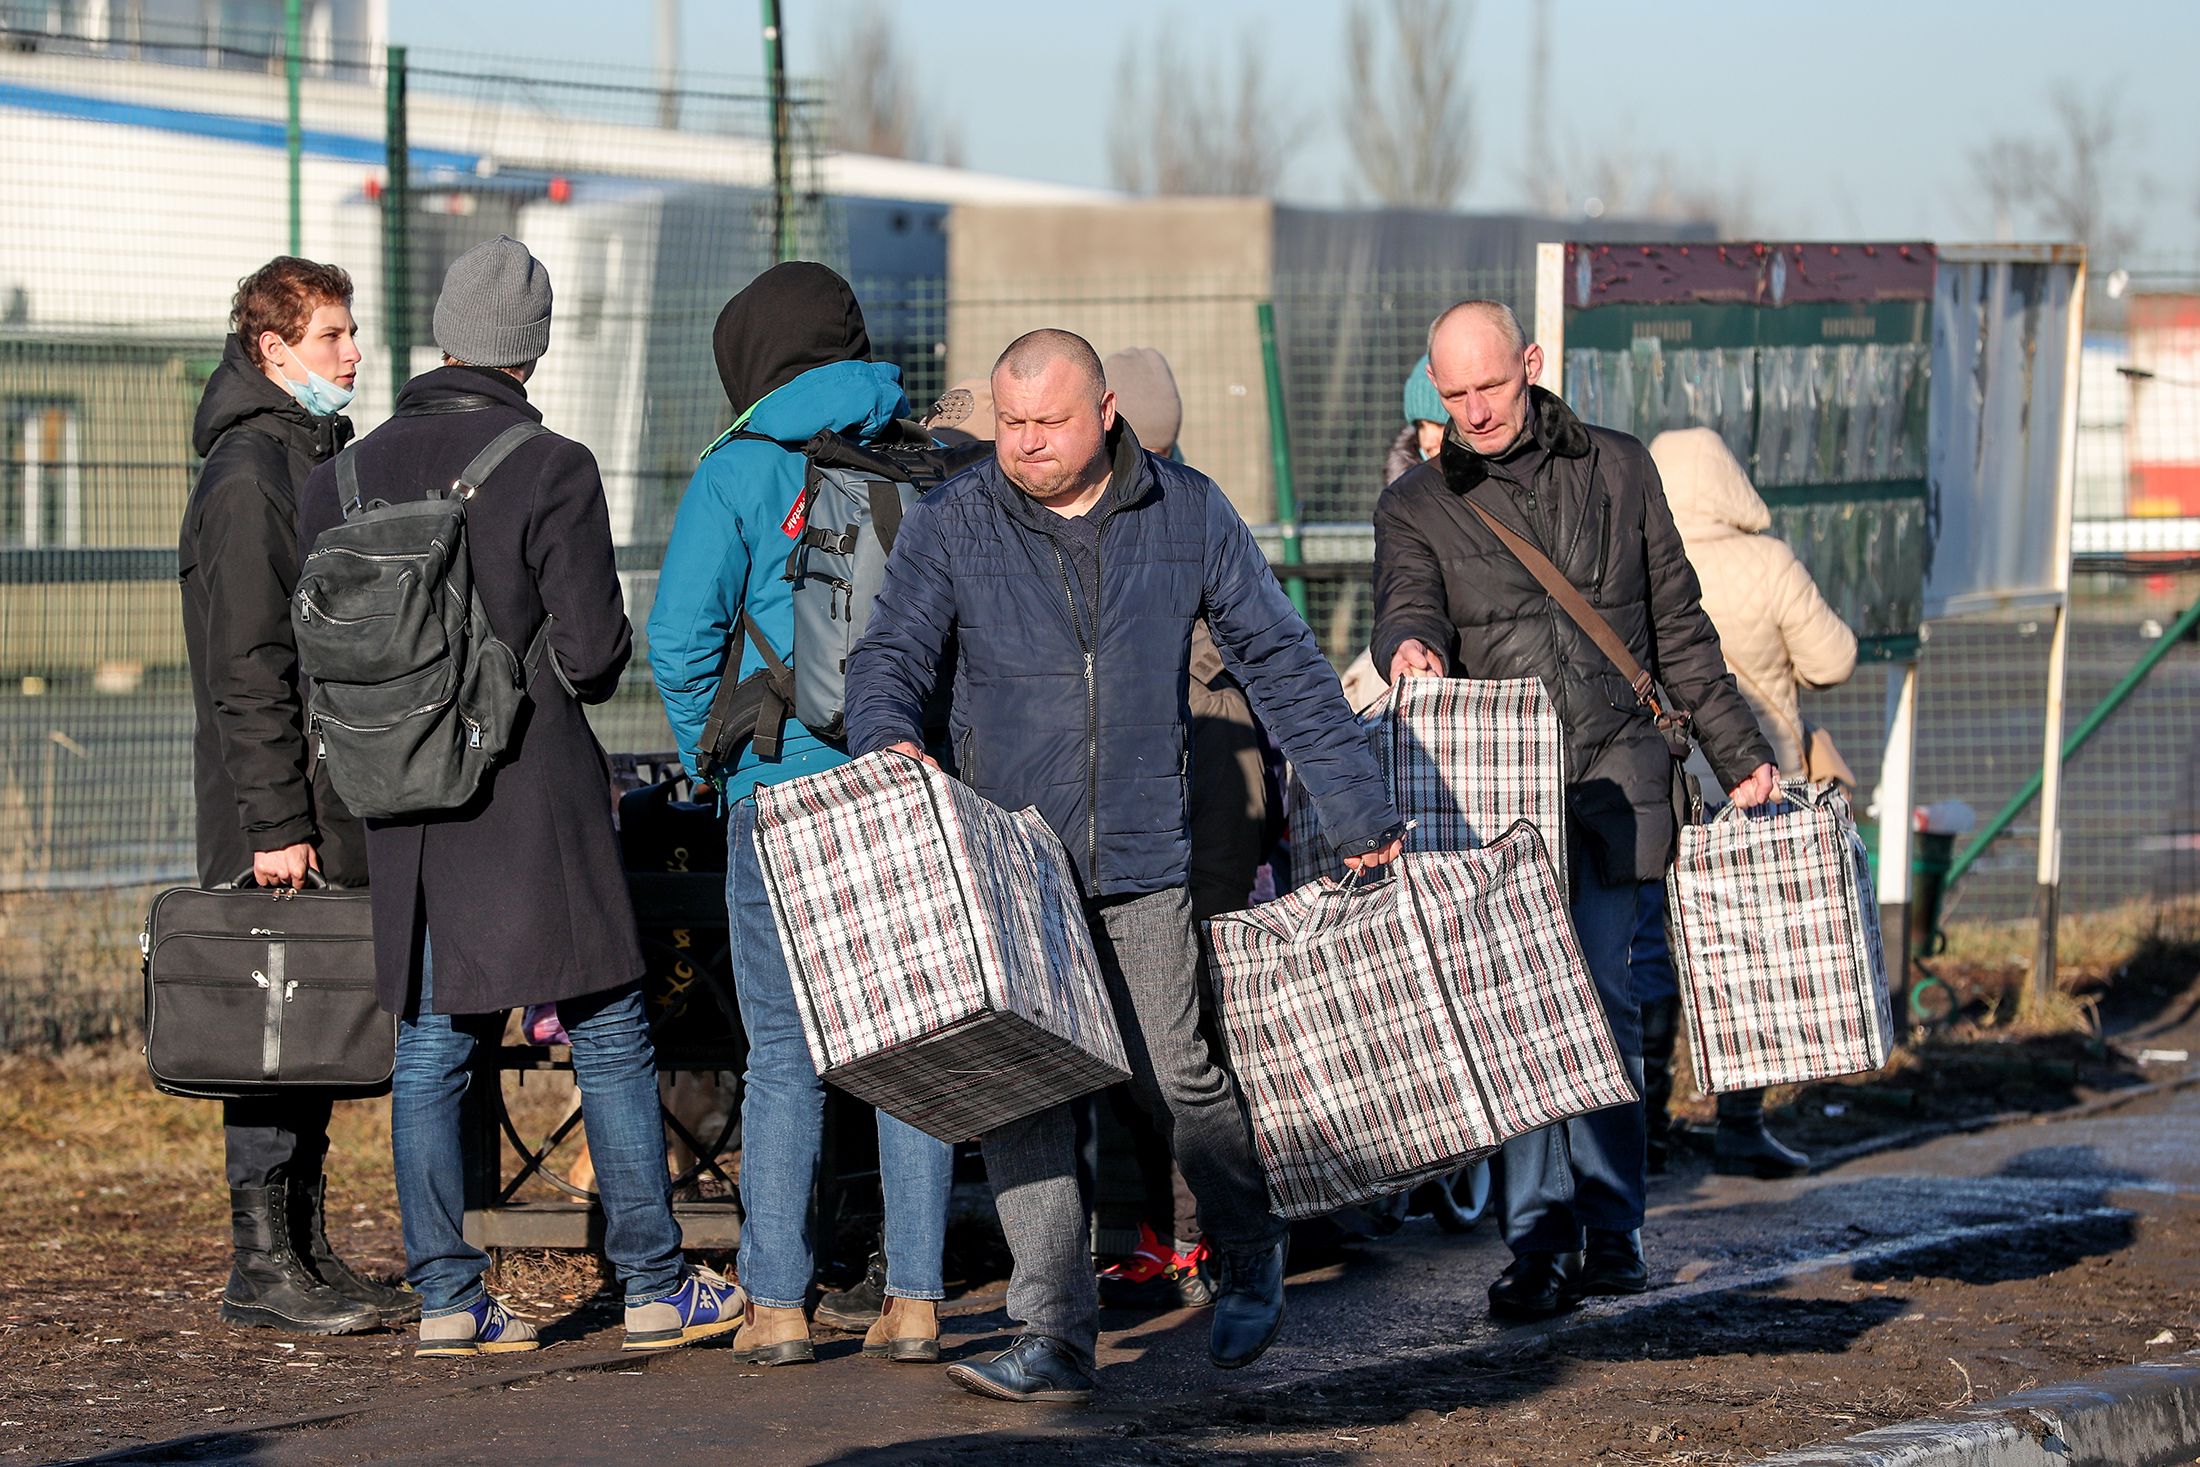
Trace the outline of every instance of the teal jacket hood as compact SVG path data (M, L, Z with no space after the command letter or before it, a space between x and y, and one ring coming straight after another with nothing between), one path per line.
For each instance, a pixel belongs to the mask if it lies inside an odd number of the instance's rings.
M877 437L895 418L907 415L909 408L897 365L852 360L812 368L765 396L706 452L706 456L733 441L733 433L743 430L797 446L821 431L839 431L861 441Z
M745 677L765 664L759 649L745 641L738 665L726 667L733 628L747 612L784 658L792 648L793 606L784 566L794 540L786 526L804 488L806 465L798 447L818 432L832 430L863 442L875 439L909 409L897 366L850 360L810 368L768 394L704 451L677 513L647 624L649 661L686 768L695 769L703 727L721 676ZM765 765L749 748L723 787L735 799L752 787L828 766L844 757L790 718L781 759ZM733 435L743 429L776 443Z

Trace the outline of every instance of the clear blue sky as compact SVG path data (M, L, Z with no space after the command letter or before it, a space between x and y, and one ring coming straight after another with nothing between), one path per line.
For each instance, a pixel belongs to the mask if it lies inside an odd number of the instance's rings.
M1972 151L1994 135L2045 133L2054 88L2119 99L2124 130L2110 181L2112 211L2137 231L2143 256L2200 258L2200 84L2200 4L2187 1L1853 0L1840 4L1757 0L1552 0L1552 142L1562 157L1621 156L1639 173L1661 161L1728 194L1746 193L1759 230L1787 236L1984 238L1993 224L1973 185ZM1105 141L1122 49L1174 46L1194 64L1234 62L1239 36L1259 36L1275 93L1307 132L1283 195L1307 203L1341 203L1350 166L1339 123L1347 5L1329 0L1128 0L1077 6L1014 0L898 0L890 13L933 113L960 132L969 167L1091 185L1108 182ZM654 29L652 0L390 0L393 41L610 67L648 67ZM1462 203L1469 208L1517 207L1527 147L1531 6L1523 0L1474 3L1459 64L1473 71L1478 166ZM755 0L684 0L682 50L692 75L755 75L762 66ZM815 75L833 32L863 14L862 0L784 0L790 70Z

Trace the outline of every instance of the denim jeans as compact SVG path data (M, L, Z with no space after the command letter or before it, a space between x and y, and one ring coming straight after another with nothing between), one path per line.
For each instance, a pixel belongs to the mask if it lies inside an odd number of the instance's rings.
M681 1233L670 1209L668 1171L652 1044L638 983L559 1003L559 1016L570 1037L574 1069L605 1222L605 1252L615 1267L629 1307L676 1292L682 1276ZM471 1082L477 1048L501 1042L504 1014L442 1015L433 1011L432 952L424 951L417 1007L400 1021L392 1099L392 1144L409 1282L421 1296L424 1315L446 1314L471 1305L480 1295L489 1257L463 1238L465 1147L461 1127L461 1102Z
M1638 888L1636 925L1630 944L1630 977L1638 1005L1646 1006L1654 1002L1678 998L1678 988L1666 928L1666 888L1663 879L1641 882Z
M728 897L736 994L748 1045L742 1112L743 1153L740 1180L744 1217L737 1272L750 1297L762 1307L795 1308L804 1305L815 1269L809 1215L822 1152L824 1091L808 1047L754 843L756 808L752 799L734 804L728 823ZM877 1120L888 1295L931 1302L945 1298L942 1258L952 1169L952 1147L880 1111Z
M1496 1178L1505 1238L1514 1253L1575 1251L1583 1246L1583 1229L1632 1233L1643 1224L1647 1184L1645 1111L1639 1098L1629 1104L1603 1109L1516 1137L1503 1144ZM1573 890L1570 914L1597 994L1638 1097L1643 1083L1641 1019L1630 973L1630 947L1638 928L1639 882L1605 882L1594 859L1577 842L1572 855Z

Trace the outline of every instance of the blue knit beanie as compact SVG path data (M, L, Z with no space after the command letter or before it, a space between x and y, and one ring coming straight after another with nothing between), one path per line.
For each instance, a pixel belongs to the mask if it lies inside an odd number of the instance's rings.
M1449 419L1441 398L1428 374L1429 358L1424 353L1406 378L1403 391L1403 415L1407 422L1429 421L1443 423Z

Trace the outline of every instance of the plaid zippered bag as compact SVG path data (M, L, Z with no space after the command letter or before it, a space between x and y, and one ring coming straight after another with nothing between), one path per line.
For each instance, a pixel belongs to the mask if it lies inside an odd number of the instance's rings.
M1730 805L1707 823L1683 827L1667 888L1669 944L1685 1005L1695 1075L1705 1094L1876 1071L1892 1053L1893 1028L1876 898L1862 842L1845 798L1835 787L1788 781L1776 806L1755 814Z
M1065 851L1035 810L1006 812L945 774L899 754L876 753L823 772L758 789L757 849L809 1047L820 1077L941 1140L960 1141L1127 1078L1127 1059Z
M1400 816L1414 823L1406 837L1408 851L1463 851L1481 848L1523 819L1535 827L1552 859L1562 897L1567 895L1566 847L1565 740L1557 710L1541 680L1533 678L1489 680L1414 677L1401 679L1377 708L1361 719ZM1294 772L1288 800L1294 886L1343 874L1342 862L1322 834L1312 801Z
M1324 880L1252 910L1219 917L1207 924L1222 1031L1249 1113L1275 1211L1300 1219L1398 1192L1494 1150L1507 1139L1562 1119L1635 1099L1537 830L1521 821L1488 847L1466 852L1408 852L1371 885Z

